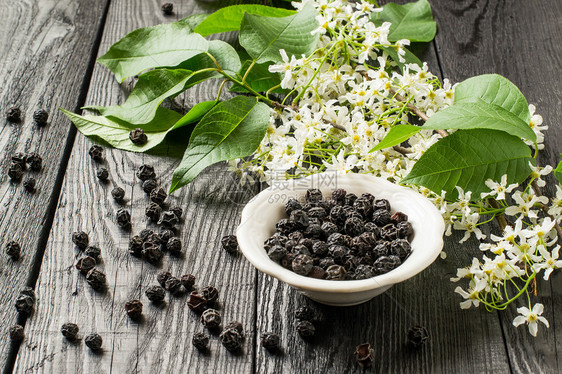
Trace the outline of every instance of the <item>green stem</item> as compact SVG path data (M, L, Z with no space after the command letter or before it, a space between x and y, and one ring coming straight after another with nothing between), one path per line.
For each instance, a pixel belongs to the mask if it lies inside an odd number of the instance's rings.
M242 79L242 83L245 84L246 79L249 73L255 65L256 64L256 60L253 60L252 62L246 71Z

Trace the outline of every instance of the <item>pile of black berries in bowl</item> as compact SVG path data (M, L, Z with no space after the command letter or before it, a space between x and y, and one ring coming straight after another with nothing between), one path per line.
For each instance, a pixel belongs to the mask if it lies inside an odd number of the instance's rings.
M298 289L307 296L319 302L332 305L354 305L364 302L385 291L393 285L414 276L432 263L439 254L443 245L444 222L440 214L430 201L412 189L400 186L370 175L321 173L309 177L287 182L282 186L274 185L259 194L244 208L237 235L241 251L256 268Z

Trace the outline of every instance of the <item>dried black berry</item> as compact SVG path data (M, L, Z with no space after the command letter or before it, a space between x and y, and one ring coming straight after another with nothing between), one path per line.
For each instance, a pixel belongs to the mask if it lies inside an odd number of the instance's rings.
M165 287L166 281L173 275L168 271L160 271L157 275L157 280L159 284L163 287Z
M355 201L353 205L354 209L361 214L363 218L369 218L371 215L373 210L372 205L372 201L371 201L367 198L363 197L361 197L356 200Z
M306 192L305 197L305 201L309 203L316 203L322 200L323 198L322 192L318 189L308 189Z
M14 261L16 261L20 259L21 255L21 248L20 244L15 241L10 241L6 246L6 254Z
M157 188L153 190L152 190L150 194L150 200L162 206L164 202L167 197L167 195L163 188Z
M378 199L374 202L373 207L376 210L381 209L385 210L390 211L390 204L388 200L384 199Z
M407 221L408 220L408 216L404 213L400 212L395 212L391 217L391 222L395 224L395 225L401 222Z
M97 145L92 145L89 150L89 154L93 161L94 160L96 162L102 162L103 160L103 149L101 146Z
M285 205L285 211L288 217L294 210L300 210L302 209L302 205L301 204L298 200L294 199L289 199Z
M142 145L146 144L148 140L146 135L143 130L144 129L138 128L134 128L136 129L131 130L129 134L129 137L132 143L136 145Z
M392 224L387 224L387 225L381 228L380 233L381 238L388 241L392 241L398 237L398 231L396 227Z
M174 295L180 294L184 292L184 289L181 280L176 277L172 276L169 276L165 283L165 289Z
M308 275L309 277L319 279L323 279L325 276L325 271L322 267L318 266L313 266L309 274Z
M23 170L20 164L12 162L8 170L8 175L10 179L14 182L18 182L22 179L23 175Z
M207 300L202 294L197 291L193 291L190 295L188 303L187 303L189 308L194 311L198 313L202 313L207 307Z
M272 332L266 332L261 334L260 341L261 345L268 350L272 352L276 351L279 349L280 345L280 337L276 334Z
M332 223L342 226L347 218L347 216L345 210L343 206L335 205L330 211L329 217Z
M27 192L33 193L35 190L36 182L35 178L31 177L29 177L24 180L23 185Z
M377 238L380 237L380 230L378 226L373 222L366 222L364 226L364 230L367 232L370 232L374 234Z
M154 234L154 231L150 229L144 229L139 233L139 237L144 241L148 239L148 237Z
M91 333L84 338L84 341L85 345L93 351L96 352L100 351L102 346L103 340L101 336L99 334L95 333Z
M170 238L174 237L174 233L171 229L163 228L162 228L158 234L162 243L167 243Z
M149 194L157 187L157 183L155 179L147 179L142 183L142 187L143 191L147 194Z
M64 323L61 327L61 332L64 337L68 340L70 341L74 341L76 340L78 336L79 328L76 324L72 323Z
M357 198L357 197L355 194L351 193L347 193L344 199L344 204L349 206L353 206L354 203Z
M346 276L346 270L343 266L339 265L332 265L326 269L326 273L325 275L326 279L331 280L344 280Z
M209 336L204 333L199 332L194 334L192 339L192 343L194 347L201 351L206 351L208 348L209 340Z
M95 246L88 246L85 251L85 255L94 258L98 263L101 258L101 251L99 247Z
M191 274L186 274L181 276L180 280L182 284L186 290L191 290L193 287L195 283L196 277Z
M131 223L131 217L129 212L125 209L121 208L116 212L117 225L122 228L129 228Z
M427 330L421 326L413 326L408 330L407 337L408 344L412 347L417 349L424 345L429 339L429 335Z
M166 15L172 15L173 13L173 4L171 3L164 3L161 7L162 12Z
M97 265L97 264L96 260L92 257L88 256L83 256L78 259L76 265L75 264L76 269L80 271L82 274L86 274Z
M153 202L151 202L145 209L145 215L153 222L158 222L162 209L159 205Z
M315 318L315 315L312 309L306 306L303 306L298 308L295 312L295 318L298 320L303 320L312 322Z
M180 239L176 237L171 237L168 241L166 245L168 251L174 256L180 256L182 252L182 243Z
M327 213L325 209L321 207L311 207L307 212L309 218L316 218L321 221L325 219L327 215Z
M224 329L219 336L220 341L225 348L231 352L235 352L241 349L242 341L243 343L243 338L241 334L235 329L230 328L228 329Z
M411 248L410 244L407 240L403 239L396 239L390 243L390 252L391 254L399 257L402 261L408 257L411 252Z
M219 294L218 289L212 286L208 286L201 289L200 292L206 299L208 303L215 303L218 299Z
M290 215L290 219L294 222L296 230L297 229L305 229L309 224L309 218L306 212L302 211L304 210L296 209L298 210L293 210Z
M94 268L87 273L86 278L87 283L95 290L98 291L104 290L106 286L106 277L104 273Z
M304 233L307 238L320 239L324 236L324 232L322 229L320 224L312 223L306 228L306 229Z
M102 182L106 182L108 180L109 176L109 172L107 168L103 167L101 167L96 171L96 175L98 179Z
M147 297L150 301L155 303L159 303L163 301L165 297L165 292L166 292L164 288L158 285L156 285L149 287L145 292L145 293Z
M179 220L175 213L171 211L165 211L161 216L160 220L158 222L159 225L170 228L175 226L179 221Z
M413 229L412 224L406 221L401 221L403 222L399 222L396 226L396 228L398 232L398 237L401 238L405 239L409 237L413 233Z
M309 321L305 320L299 320L296 326L297 331L302 338L308 338L312 337L315 333L315 327L313 323Z
M42 158L39 154L35 152L31 152L31 153L26 154L25 159L26 162L29 166L31 170L36 171L40 171L42 167Z
M329 257L325 257L319 261L319 265L322 269L327 270L330 266L335 265L335 262L333 258Z
M221 240L221 244L223 249L228 252L228 253L233 254L237 253L238 249L238 244L237 239L235 235L225 235Z
M353 237L360 235L364 230L364 225L363 220L355 217L353 217L346 220L344 227L345 233Z
M217 310L213 309L207 309L202 313L201 318L201 322L206 328L211 329L216 329L220 326L221 322L221 316L220 314Z
M332 192L332 199L337 202L343 202L345 201L345 197L347 194L347 192L343 189L337 189Z
M244 338L243 330L243 326L240 322L236 321L232 321L228 323L227 323L224 328L227 329L233 329L237 331L242 337L243 340Z
M282 258L286 256L287 252L287 250L283 247L279 245L278 245L271 247L267 252L270 259L276 262L279 262Z
M9 330L9 335L12 343L14 344L18 344L22 342L24 338L24 330L22 326L17 324L12 326L11 326Z
M143 305L141 301L137 299L134 299L129 301L125 303L125 309L128 316L132 319L139 319L142 315L142 313Z
M136 235L138 236L134 236L130 239L128 249L130 254L136 257L140 257L142 254L143 245L143 241L140 236Z
M375 196L370 193L364 193L359 197L365 199L366 199L373 205L375 200Z
M364 343L357 346L354 355L355 359L357 363L361 368L365 368L370 367L374 360L374 351L369 343Z
M372 218L372 220L377 226L382 227L391 223L391 216L389 211L384 209L378 209L374 211Z
M10 107L12 108L9 108L6 115L6 119L10 122L15 123L19 123L21 120L21 111L19 108L15 107Z
M368 265L360 264L354 270L354 279L359 280L372 278L375 275L373 267Z
M328 250L329 252L329 256L338 264L343 265L346 259L349 254L349 250L347 247L339 245L331 245Z
M284 218L279 221L276 225L276 229L279 233L284 234L288 234L294 230L294 223L288 219Z
M140 180L145 181L151 179L155 179L156 173L155 175L154 167L145 164L140 166L136 173L136 175Z
M312 251L315 256L320 257L324 257L328 254L329 250L329 246L324 242L320 241L318 241L313 244Z
M48 112L43 109L39 109L34 112L33 117L34 122L39 126L44 126L47 124L48 118Z
M181 218L183 214L183 209L181 207L177 206L174 206L169 208L169 210L173 212L176 216L178 219L178 221L182 219Z
M288 235L288 239L291 240L296 241L297 243L304 238L304 234L302 232L298 231L294 231Z
M124 198L125 194L125 190L123 188L119 187L116 187L112 189L111 194L114 200L119 201L117 202L122 202Z
M28 295L20 293L20 294L16 300L15 303L16 310L20 313L26 315L28 315L32 313L35 300L34 298Z
M162 259L163 255L160 244L153 241L145 241L143 244L142 255L143 259L152 264L156 264Z
M301 255L296 256L294 260L292 262L292 270L297 274L306 276L311 270L313 266L313 261L311 257L306 255L301 254Z
M398 267L401 263L399 256L389 255L391 256L384 256L380 257L373 263L373 267L377 274L383 274L388 272Z
M12 163L16 163L20 165L22 168L22 170L25 170L27 167L27 165L25 161L25 154L21 152L17 152L13 154L12 153L11 159Z
M376 246L372 249L372 253L374 258L377 259L380 257L387 256L389 255L389 251L390 243L386 241L380 241L382 242L378 242Z
M377 240L375 234L369 232L365 232L353 238L351 244L351 250L357 255L363 256L369 252L376 244Z
M79 232L74 232L72 235L72 240L75 245L80 249L83 250L88 246L89 240L88 236L85 232L81 231Z
M291 253L295 255L295 256L300 255L305 255L310 256L310 254L311 254L309 249L306 245L300 244L298 244L292 248Z

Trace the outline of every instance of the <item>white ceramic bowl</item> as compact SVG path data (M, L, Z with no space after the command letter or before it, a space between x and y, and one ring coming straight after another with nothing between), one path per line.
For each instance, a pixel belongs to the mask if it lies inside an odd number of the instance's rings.
M241 222L237 229L237 237L240 249L244 255L257 269L286 283L297 289L309 298L324 304L339 306L355 305L365 302L387 290L393 285L416 275L432 263L442 250L443 244L444 222L438 210L428 199L411 189L393 184L383 179L368 175L351 173L347 174L321 173L309 177L275 184L260 193L251 200L242 211ZM298 198L303 196L308 188L319 188L323 193L325 198L330 196L333 189L342 188L358 196L366 192L373 194L377 199L382 198L389 200L393 212L400 211L407 214L414 231L411 243L412 252L403 264L388 273L363 280L335 281L316 279L299 275L283 267L269 258L263 246L265 240L274 234L276 223L282 218L287 218L283 207L289 198Z

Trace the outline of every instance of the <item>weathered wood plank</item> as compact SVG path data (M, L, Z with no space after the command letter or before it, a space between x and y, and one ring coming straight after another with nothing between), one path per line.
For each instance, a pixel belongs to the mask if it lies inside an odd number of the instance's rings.
M252 330L254 318L255 270L240 257L233 258L224 253L218 244L222 236L233 232L245 197L232 182L224 165L208 170L195 182L168 200L183 207L185 220L182 226L181 237L186 251L184 258L178 259L166 255L161 266L153 266L130 256L127 251L128 237L149 226L143 211L149 202L133 173L140 164L149 163L155 166L159 181L167 188L177 161L171 159L106 149L104 166L110 170L110 184L100 185L95 178L96 166L86 154L92 142L79 134L76 139L64 182L62 192L37 286L39 298L37 311L30 321L29 341L18 356L15 372L52 372L147 373L170 372L250 372L253 364L252 349L254 345ZM151 305L144 294L145 288L156 283L156 273L164 268L178 276L193 272L199 285L215 285L219 290L224 322L240 320L248 333L243 355L233 356L220 345L216 336L211 338L211 355L202 357L191 345L192 333L204 330L197 316L186 307L187 297L168 297L163 308ZM110 7L99 53L104 53L116 40L136 28L178 19L202 10L192 1L174 2L176 13L175 17L164 17L160 10L160 3L137 0L113 0ZM72 232L80 229L88 231L91 241L102 249L103 262L100 266L108 276L108 291L103 294L93 292L86 284L84 278L72 268L77 252L70 240ZM105 68L96 65L86 104L108 105L123 102L126 89L119 86ZM85 334L96 330L104 339L104 352L97 355L90 353L82 342L76 345L67 343L58 330L65 321L76 321ZM118 207L109 194L114 184L126 189L126 208L132 210L133 232L125 232L115 225L115 212ZM219 82L212 82L203 88L192 90L184 98L186 107L215 97ZM124 303L131 298L140 298L144 304L144 320L140 323L132 322L125 314Z
M471 1L453 2L442 0L432 2L439 28L439 33L436 40L445 77L457 82L474 75L488 73L498 73L508 78L518 86L529 101L537 106L537 112L544 117L544 124L549 126L546 138L546 147L541 156L540 163L554 165L559 161L562 148L562 131L559 120L562 97L559 68L562 57L562 47L556 41L562 38L559 15L562 11L561 2L543 1L528 2L524 1ZM538 336L534 339L523 325L518 328L512 327L512 320L517 315L516 306L526 306L524 299L507 310L499 314L504 332L512 370L516 372L562 372L562 364L559 352L562 339L562 319L559 312L562 307L562 276L556 273L548 283L540 279L538 297L533 298L532 303L539 302L545 305L544 314L552 326L548 329L541 325ZM547 195L554 196L554 185L550 184L547 189Z
M108 1L94 1L48 0L28 1L0 1L2 20L0 24L0 135L0 203L2 207L0 217L0 245L1 249L0 292L0 367L10 366L8 329L18 318L14 305L17 294L24 285L34 285L53 215L62 180L60 172L64 169L75 131L70 128L57 107L75 108L82 104L89 79L91 58L95 51L96 42ZM37 179L37 191L33 194L27 193L21 183L11 183L7 175L11 157L14 152L38 152L43 158L43 169L38 173L26 173L25 177L32 176ZM23 257L20 261L13 262L3 253L6 242L16 240L21 244ZM42 107L50 113L49 124L41 129L33 123L33 112ZM23 121L17 125L6 121L6 111L13 105L20 107L23 113ZM23 323L26 319L20 317L19 322Z
M342 308L325 306L309 301L287 286L262 274L258 276L257 332L274 331L282 336L285 355L271 355L261 347L257 347L257 371L265 373L294 372L315 372L336 373L363 372L354 364L353 351L358 344L370 342L376 351L373 372L411 373L416 372L438 373L461 372L509 372L509 367L500 324L496 317L482 310L460 311L457 298L453 292L455 287L448 279L456 273L458 265L470 262L470 253L479 253L476 241L464 244L462 251L457 251L459 236L453 236L446 239L445 250L449 255L447 259L439 259L421 274L392 288L384 294L362 305ZM301 305L309 305L317 311L320 317L317 327L317 335L312 343L303 342L295 331L294 311ZM431 335L431 342L417 353L406 346L406 334L408 329L417 324L425 326ZM439 76L439 68L433 45L429 45L422 59L428 62L429 70Z

